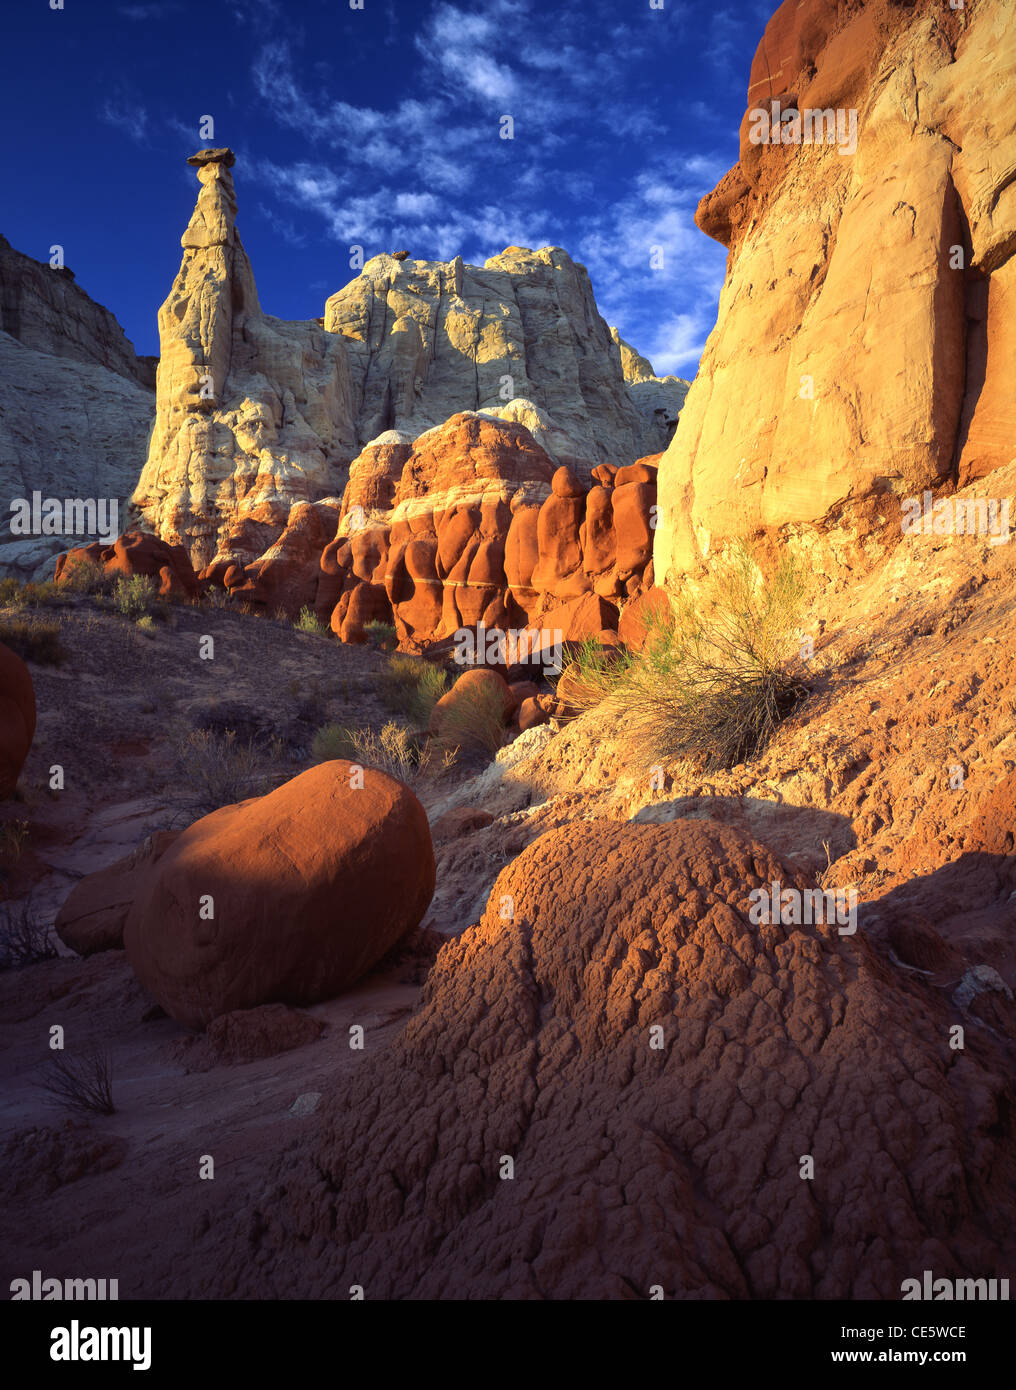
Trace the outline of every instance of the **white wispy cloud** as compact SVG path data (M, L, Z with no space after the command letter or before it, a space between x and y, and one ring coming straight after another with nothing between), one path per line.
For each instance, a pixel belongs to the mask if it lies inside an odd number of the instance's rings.
M629 194L583 224L573 253L587 265L602 314L625 338L651 359L658 374L686 374L693 369L715 320L716 306L726 267L722 248L709 245L695 226L692 216L701 196L713 187L726 168L725 161L698 155L669 170L658 164L634 176Z
M345 247L362 246L367 256L405 246L413 256L481 262L510 245L563 245L588 267L603 315L663 373L691 374L713 323L725 256L693 226L694 206L728 168L730 155L713 153L711 142L720 132L712 113L700 103L690 114L701 127L696 153L669 160L659 144L661 102L673 101L672 93L647 89L637 100L615 100L614 94L631 90L631 72L662 41L661 12L619 12L614 0L558 0L553 28L536 0L486 0L481 10L452 0L438 0L411 41L419 60L415 83L389 104L355 104L329 93L326 68L310 86L303 81L299 35L278 25L261 36L252 70L254 85L264 107L280 125L303 136L302 158L288 164L256 160L251 171L290 229L312 218L319 229ZM737 18L723 10L697 17L699 40L709 61L724 63L735 50ZM595 152L575 168L576 131L583 132L583 153L589 152L588 131L595 127L630 150L630 174L606 158L610 195L605 195ZM505 113L515 117L515 140L498 140L498 118ZM687 40L696 33L687 14L666 19ZM574 205L565 222L546 205L563 197Z
M103 122L116 128L136 143L145 145L148 141L149 115L145 106L124 91L119 91L107 97L100 108L99 115Z

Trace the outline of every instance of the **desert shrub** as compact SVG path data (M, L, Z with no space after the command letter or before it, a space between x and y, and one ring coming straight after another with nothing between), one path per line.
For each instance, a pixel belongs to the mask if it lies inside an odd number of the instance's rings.
M174 744L175 777L173 798L180 809L196 819L222 807L261 794L265 788L265 776L261 753L252 740L241 741L234 730L192 729L176 737Z
M583 708L602 702L622 716L622 738L639 760L653 762L690 756L709 770L734 766L761 753L779 725L806 695L807 687L796 661L796 634L803 604L803 578L791 556L783 555L767 582L744 547L715 565L699 599L677 600L669 616L649 615L644 650L613 665L609 660L576 660L568 698Z
M58 1053L44 1066L41 1076L42 1089L62 1108L84 1113L106 1115L116 1113L112 1095L112 1062L109 1054L97 1049L80 1057L73 1057Z
M6 903L0 907L0 970L6 970L57 957L57 952L51 941L48 928L35 911L30 896L15 903Z
M418 727L425 726L438 699L446 692L448 681L447 672L422 658L394 654L379 674L379 693L382 700L391 711L405 715Z
M316 762L343 759L380 770L408 784L416 782L425 777L440 775L450 769L454 761L454 753L445 753L438 761L432 748L416 738L410 730L393 720L386 723L378 733L369 728L353 729L331 724L320 729L313 740L312 752Z
M481 752L494 756L502 746L504 735L504 695L495 682L485 682L475 686L459 687L447 705L442 707L440 730L434 741L438 748Z
M0 864L10 867L16 864L21 856L21 846L30 835L30 826L28 820L16 820L4 821L0 826Z
M298 618L293 624L299 632L325 637L329 635L330 629L320 622L313 609L306 605L301 608Z
M229 591L223 586L210 584L199 598L198 602L214 609L229 609L232 605Z
M68 601L68 596L60 585L53 580L22 583L10 577L0 582L0 606L22 610L27 607L49 606L63 604Z
M573 645L569 644L569 653L558 681L558 687L563 699L567 695L568 702L583 709L593 707L612 695L627 676L636 660L635 654L622 647L605 647L593 637ZM560 681L566 676L566 690L560 690Z
M68 562L62 573L58 587L68 594L92 595L97 594L109 594L114 588L117 576L108 574L99 564L79 555Z
M394 625L375 620L371 620L364 625L364 631L369 645L376 650L390 651L394 649L397 635Z
M34 606L41 606L66 603L67 597L61 586L51 579L39 582L28 582L23 589L23 597L25 602Z
M6 577L0 580L0 607L21 607L24 601L23 596L23 587L19 580L13 577Z
M153 636L155 632L155 624L153 619L149 614L137 619L135 626L138 630L148 636Z
M32 660L41 664L58 665L65 659L66 654L60 639L60 629L58 623L46 622L35 615L22 617L10 617L0 620L0 641L9 647L25 660Z
M148 576L147 575L118 576L112 590L112 599L115 607L125 617L134 621L150 614L156 601L157 587L155 580Z

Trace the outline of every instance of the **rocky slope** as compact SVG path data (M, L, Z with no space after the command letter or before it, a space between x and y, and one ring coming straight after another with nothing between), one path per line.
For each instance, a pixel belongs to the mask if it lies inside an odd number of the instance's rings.
M71 543L61 536L10 536L10 499L31 497L34 490L46 497L117 500L122 518L145 456L154 410L155 359L138 358L115 318L77 285L70 269L53 269L13 250L0 236L0 503L0 572L27 578L51 573L53 556Z
M279 540L293 504L338 496L361 449L393 431L411 440L463 410L480 410L526 427L555 463L571 465L586 481L597 464L623 465L665 446L685 387L675 378L626 380L620 348L596 310L588 275L559 248L509 249L480 267L378 256L326 303L324 317L316 323L286 323L263 313L237 227L231 151L210 149L191 158L203 187L183 240L184 262L159 317L161 346L156 427L134 499L136 519L170 542L186 545L196 568L252 563Z
M380 976L311 1013L327 1027L321 1039L234 1073L209 1033L195 1038L153 1011L120 951L35 965L3 983L6 1067L0 1164L14 1191L35 1183L38 1201L15 1210L4 1259L11 1275L42 1265L58 1274L115 1263L124 1297L346 1297L353 1282L372 1297L641 1298L659 1285L667 1297L899 1298L902 1281L931 1268L942 1277L1010 1277L1014 1252L1013 1088L1014 758L1007 636L1014 619L1013 547L919 537L813 607L813 692L759 760L711 776L668 762L661 786L625 757L616 726L594 711L554 735L546 727L522 736L481 773L429 802L438 888L425 924L448 935L420 998ZM66 803L33 797L33 853L67 879L115 857L166 824L166 722L152 736L145 703L155 671L165 706L194 720L225 677L206 671L196 688L189 652L199 632L215 631L231 696L270 733L312 671L331 696L351 670L360 676L338 718L364 720L380 655L286 633L272 622L184 608L141 658L106 613L99 643L82 612L70 672L35 671L42 719L27 771L37 789L68 736L63 687L111 665L123 673L113 699L72 707L76 783ZM115 1050L118 1114L70 1129L39 1110L30 1048L55 998L80 1038ZM770 879L858 891L857 932L751 923L747 894ZM163 1144L167 1099L196 1153L210 1124L230 1129L216 1144L216 1185L181 1180ZM257 1011L228 1017L229 1030L254 1029ZM366 1026L367 1048L350 1051L349 1029ZM392 1011L418 1005L400 1027Z
M1009 0L986 0L957 9L922 1L906 6L879 0L845 8L820 0L785 0L770 21L752 63L739 162L698 206L698 225L731 249L718 320L660 471L662 521L655 550L658 581L676 583L732 535L788 535L803 525L841 532L841 546L865 536L878 512L900 516L900 499L985 475L1012 457L1016 410L1011 384L1016 346L1013 313L1016 237L1016 37ZM753 110L772 112L781 109L841 111L845 140L837 143L752 143ZM856 150L850 153L850 110L856 112Z

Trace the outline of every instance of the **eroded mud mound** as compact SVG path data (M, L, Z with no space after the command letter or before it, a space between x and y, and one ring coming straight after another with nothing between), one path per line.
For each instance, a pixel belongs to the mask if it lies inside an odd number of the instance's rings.
M359 1284L368 1298L638 1298L660 1285L667 1297L900 1297L901 1281L922 1272L992 1276L1011 1260L1014 1193L1011 1123L1013 1091L990 1031L957 1014L922 982L835 926L752 925L750 890L770 884L805 887L768 849L723 825L681 819L666 825L575 824L541 837L499 875L482 922L440 952L418 1011L388 1054L370 1059L330 1104L317 1153L282 1164L229 1249L202 1255L218 1291L345 1298ZM950 1048L950 1025L965 1022L965 1049Z

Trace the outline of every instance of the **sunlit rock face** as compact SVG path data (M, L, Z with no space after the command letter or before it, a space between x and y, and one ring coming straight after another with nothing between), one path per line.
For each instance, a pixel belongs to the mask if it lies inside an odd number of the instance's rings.
M168 297L159 312L161 355L157 384L157 415L148 458L133 499L138 516L166 541L184 544L197 568L225 559L246 563L279 539L293 503L314 500L341 488L355 448L352 388L343 340L314 322L286 322L261 312L251 267L236 228L236 202L231 171L235 159L229 150L208 150L192 157L201 187L193 216L182 238L183 263Z
M499 411L513 403L509 416L531 426L533 414L544 413L556 433L555 459L586 474L597 463L625 464L661 445L658 421L647 424L628 391L620 341L599 315L587 271L561 248L509 248L480 267L465 265L459 256L446 263L378 256L366 263L360 276L327 301L324 326L346 338L358 406L357 429L363 443L389 428L417 435L462 410Z
M201 186L195 209L184 235L182 266L159 316L161 346L155 427L130 518L170 543L184 544L197 570L250 566L281 539L293 505L341 496L356 459L368 507L389 506L400 448L462 411L478 411L523 426L555 465L572 467L586 481L598 464L622 466L664 447L674 426L686 383L653 376L650 365L616 336L598 313L587 271L559 248L510 248L481 267L380 255L368 261L356 278L328 300L321 320L291 323L264 314L237 227L232 151L218 148L191 156ZM370 457L364 449L386 439Z
M847 10L823 0L786 0L767 25L752 65L739 162L698 206L696 222L731 251L717 321L660 470L660 522L655 545L656 578L673 585L731 537L837 529L855 542L900 512L900 498L986 474L1010 459L1016 431L1016 406L1011 387L1016 338L1013 314L1016 201L1011 173L1016 157L1016 33L1008 0L988 0L960 11L929 2L904 6L878 0Z

